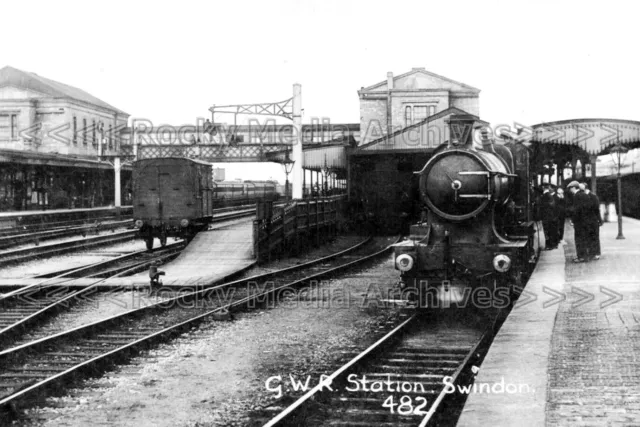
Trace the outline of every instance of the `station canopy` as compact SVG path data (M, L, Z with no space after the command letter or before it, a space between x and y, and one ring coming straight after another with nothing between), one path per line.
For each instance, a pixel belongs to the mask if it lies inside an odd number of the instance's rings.
M631 149L640 147L640 122L636 121L611 119L576 119L536 124L530 128L525 128L525 134L520 134L521 138L527 139L526 133L530 131L531 142L545 144L555 144L579 147L590 155L598 155L605 154L610 151L612 147L621 145Z

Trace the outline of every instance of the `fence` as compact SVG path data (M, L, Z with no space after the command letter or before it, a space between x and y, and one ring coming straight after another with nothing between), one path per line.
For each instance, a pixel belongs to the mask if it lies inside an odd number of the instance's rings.
M303 246L307 246L311 244L318 245L330 237L335 236L342 220L346 196L334 196L330 197L294 201L284 206L274 207L272 202L258 202L253 228L254 253L259 263L288 254L299 252Z

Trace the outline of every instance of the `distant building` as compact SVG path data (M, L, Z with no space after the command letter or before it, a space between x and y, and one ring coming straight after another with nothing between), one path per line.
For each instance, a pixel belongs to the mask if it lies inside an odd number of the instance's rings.
M415 125L436 114L451 108L455 108L479 117L479 89L470 86L430 72L422 68L413 68L412 71L394 77L391 72L387 73L387 80L359 90L361 123L359 145L363 145L410 126Z
M126 126L129 115L80 89L8 66L0 69L0 148L34 152L86 156L94 160L98 153L99 137L104 136L106 144L103 148L105 153L114 152L120 129Z
M223 168L213 168L213 180L216 181L224 181L225 179L225 169Z
M102 154L116 154L120 142L119 131L126 126L129 115L82 90L29 72L6 66L0 70L0 210L13 210L103 206L113 203L113 169L111 165L98 159L98 149L102 142ZM125 168L122 181L125 185L130 175L129 168ZM127 190L123 187L123 204L128 200Z

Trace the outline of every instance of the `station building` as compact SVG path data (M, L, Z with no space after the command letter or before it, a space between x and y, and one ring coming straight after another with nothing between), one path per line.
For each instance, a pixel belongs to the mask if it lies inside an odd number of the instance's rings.
M99 160L117 153L120 143L119 131L126 126L129 115L82 90L29 72L6 66L0 70L0 211L108 206L114 202L114 177L113 166L108 162ZM130 167L125 167L122 172L123 183L130 179ZM129 195L123 190L123 203Z
M387 73L387 79L373 85L361 88L358 92L360 100L360 129L362 136L359 144L365 144L422 122L429 117L453 107L479 117L479 96L480 90L460 82L433 73L421 68L414 68L410 71L394 77L392 72Z
M414 68L408 72L394 77L392 73L388 73L386 80L359 90L361 119L360 128L360 144L349 153L349 197L356 211L375 213L375 219L378 229L395 233L419 214L420 206L415 202L419 199L418 178L413 172L421 170L437 147L449 139L448 117L453 114L479 115L479 89L427 71L423 68Z

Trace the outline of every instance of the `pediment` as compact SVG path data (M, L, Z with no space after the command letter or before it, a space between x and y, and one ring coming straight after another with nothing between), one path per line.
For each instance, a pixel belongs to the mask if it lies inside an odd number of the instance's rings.
M423 69L415 69L407 73L393 77L393 90L443 90L455 92L470 92L479 93L480 90L465 84L430 72ZM362 90L365 92L387 92L387 82L386 80Z

